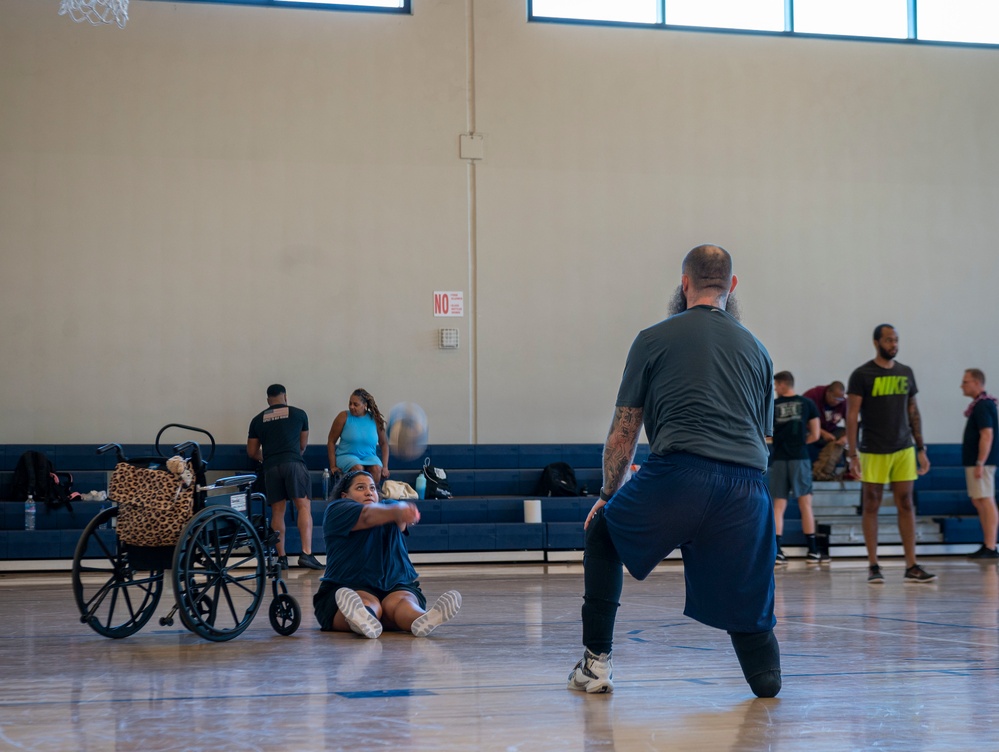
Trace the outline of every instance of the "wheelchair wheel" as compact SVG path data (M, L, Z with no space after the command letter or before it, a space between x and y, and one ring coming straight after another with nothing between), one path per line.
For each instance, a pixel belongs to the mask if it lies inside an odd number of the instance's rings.
M172 576L181 620L187 628L206 639L214 641L225 641L240 635L254 618L262 602L265 580L265 570L262 544L250 521L243 515L227 507L211 506L198 513L187 525L175 549Z
M85 528L75 550L72 573L72 584L74 596L81 615L81 621L103 636L114 638L123 638L135 633L151 618L159 602L163 585L163 570L137 572L129 562L127 550L119 544L113 530L101 528L118 515L118 508L110 508L100 512Z
M281 593L274 597L269 608L269 617L272 628L280 635L288 636L294 633L300 625L302 616L300 606L294 597L286 593Z

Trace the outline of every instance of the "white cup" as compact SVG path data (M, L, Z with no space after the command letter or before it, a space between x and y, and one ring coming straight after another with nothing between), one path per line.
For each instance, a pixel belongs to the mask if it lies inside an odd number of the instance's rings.
M532 500L524 500L524 519L525 523L542 523L542 516L541 499L534 499Z

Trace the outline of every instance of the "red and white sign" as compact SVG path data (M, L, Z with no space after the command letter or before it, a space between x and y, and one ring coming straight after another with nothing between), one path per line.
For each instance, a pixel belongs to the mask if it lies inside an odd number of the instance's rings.
M434 291L434 317L463 317L463 292L459 291Z

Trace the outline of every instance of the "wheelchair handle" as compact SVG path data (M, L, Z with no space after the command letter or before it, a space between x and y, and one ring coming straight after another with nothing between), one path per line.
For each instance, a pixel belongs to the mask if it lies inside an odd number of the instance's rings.
M216 448L216 442L212 434L204 429L184 424L174 423L164 425L157 434L155 442L156 452L162 457L166 457L160 445L160 440L163 434L170 428L178 428L203 434L208 437L211 444L211 449L209 455L204 462L210 462L214 455ZM174 451L181 451L181 447L188 448L193 446L198 447L197 442L185 442L174 447Z
M127 462L127 458L125 457L123 449L120 444L114 443L109 443L100 447L95 451L98 455L106 453L112 449L116 450L117 457L120 462Z

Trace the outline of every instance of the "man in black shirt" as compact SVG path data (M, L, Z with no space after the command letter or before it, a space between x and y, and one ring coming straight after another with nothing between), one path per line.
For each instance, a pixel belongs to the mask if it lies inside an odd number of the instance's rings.
M253 418L248 430L247 453L251 458L263 464L266 495L271 508L271 526L279 535L277 550L282 568L288 568L285 546L285 513L287 500L291 498L295 505L302 544L302 553L298 560L299 566L312 569L324 569L311 552L313 527L310 497L311 479L302 455L308 444L309 423L306 413L299 408L288 405L285 387L279 384L272 384L267 391L268 408Z
M807 445L817 441L820 434L820 418L814 402L795 393L793 375L787 370L774 375L774 386L777 397L774 403L773 460L768 471L768 483L773 501L777 546L776 563L786 563L786 557L781 547L785 512L789 498L796 498L800 509L802 526L808 549L807 558L811 563L824 560L817 545L815 522L812 506L812 467Z
M999 462L999 442L995 441L996 428L999 424L996 398L985 391L985 375L980 369L967 369L961 384L963 394L973 400L964 413L967 419L962 445L962 461L965 471L968 494L978 513L983 532L983 546L969 557L975 559L999 559L996 543L999 524L999 514L996 507L994 482L996 466Z
M915 397L918 390L912 369L894 360L898 352L898 334L891 324L882 324L875 328L873 336L876 357L853 371L848 383L847 440L850 473L862 480L863 531L869 560L868 583L883 584L884 579L877 556L878 512L882 499L884 485L890 482L898 514L898 526L902 540L906 564L905 581L919 583L931 582L937 577L925 571L916 563L915 542L915 511L913 501L913 487L916 477L929 471L930 467L922 435L921 420ZM863 427L861 442L857 442L859 422Z

